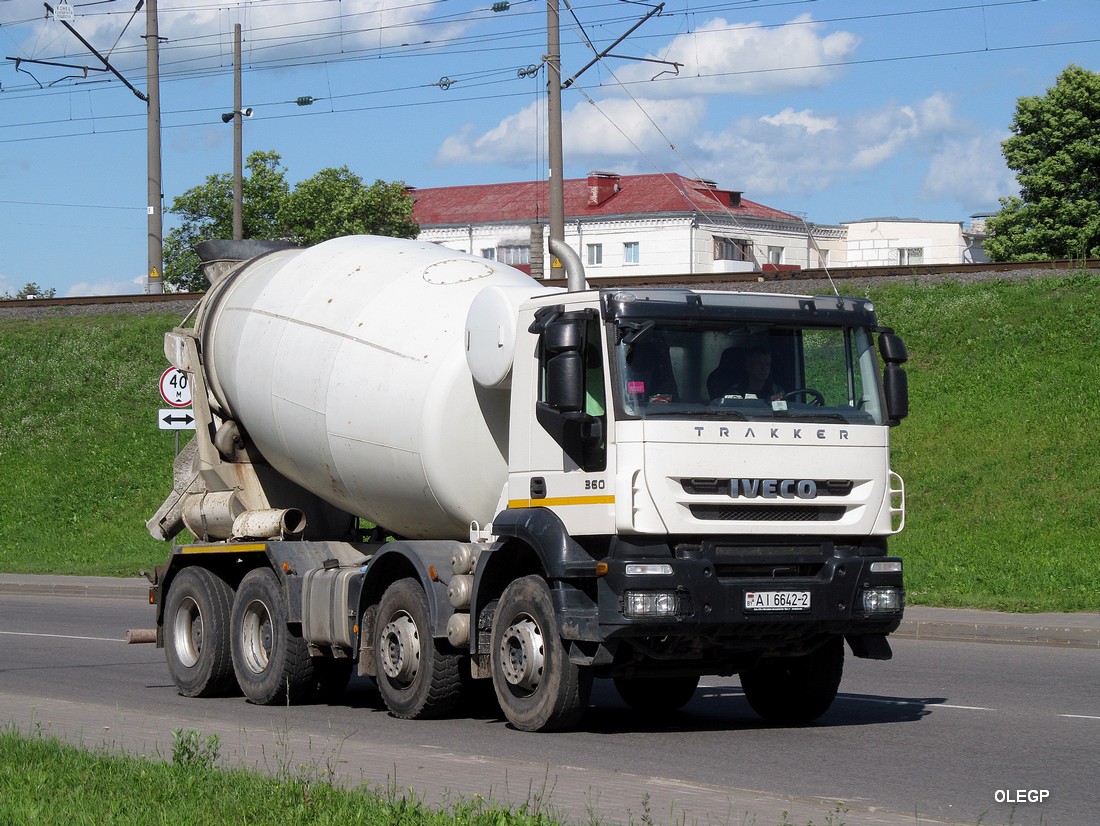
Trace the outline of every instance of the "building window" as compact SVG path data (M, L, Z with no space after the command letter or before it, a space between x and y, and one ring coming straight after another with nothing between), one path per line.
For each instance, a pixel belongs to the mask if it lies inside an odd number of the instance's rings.
M898 263L901 265L915 265L924 263L923 248L898 248Z
M587 244L587 265L602 265L602 244Z
M783 264L783 254L784 248L777 246L768 246L768 262L773 265L777 266Z
M624 243L624 264L640 264L640 243L636 241Z
M496 248L483 248L481 251L481 256L486 259L494 261L496 260Z
M714 236L714 260L727 260L744 261L751 260L752 252L752 242L744 239L737 239Z
M530 263L530 248L526 245L503 245L496 248L496 260L506 264L514 266L519 265L525 265Z

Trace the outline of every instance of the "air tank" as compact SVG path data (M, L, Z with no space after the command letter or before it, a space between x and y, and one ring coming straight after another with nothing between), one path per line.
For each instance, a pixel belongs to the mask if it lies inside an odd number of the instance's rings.
M468 538L470 522L491 522L507 479L508 381L517 302L546 290L522 272L496 262L422 242L368 236L338 238L307 249L278 250L242 265L216 284L203 301L196 322L206 380L215 408L238 423L269 463L283 475L340 508L409 538ZM479 339L487 356L476 356Z

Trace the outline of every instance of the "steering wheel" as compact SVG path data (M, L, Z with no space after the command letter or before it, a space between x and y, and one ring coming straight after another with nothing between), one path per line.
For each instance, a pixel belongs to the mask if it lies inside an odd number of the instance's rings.
M783 394L782 399L787 400L800 396L807 397L812 400L810 403L820 406L825 406L825 400L823 394L817 389L810 387L806 387L793 390Z

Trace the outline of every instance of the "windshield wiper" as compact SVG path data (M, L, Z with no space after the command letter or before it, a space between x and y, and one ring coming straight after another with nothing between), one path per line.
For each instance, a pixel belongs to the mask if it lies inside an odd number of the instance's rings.
M728 408L702 408L691 410L655 410L651 408L644 412L644 418L662 418L677 417L687 419L712 418L727 419L738 421L747 421L747 417L738 411Z

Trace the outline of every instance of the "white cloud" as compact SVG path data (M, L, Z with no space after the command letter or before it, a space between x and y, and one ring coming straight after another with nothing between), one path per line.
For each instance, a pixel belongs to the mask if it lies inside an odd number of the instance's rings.
M630 100L612 98L592 104L584 101L563 115L563 131L568 137L568 160L595 168L605 163L614 163L616 169L625 173L631 169L647 166L645 156L665 150L668 141L688 140L698 130L705 112L705 105L702 99L638 101L641 106ZM517 167L528 167L546 138L539 130L541 104L532 104L519 112L508 116L480 134L470 123L444 140L436 156L436 162L443 165L462 164L505 164Z
M824 131L832 131L837 129L837 119L833 117L818 117L810 110L806 109L796 112L789 106L778 114L771 116L763 116L760 120L775 126L800 126L808 133L812 135Z
M765 27L758 23L733 23L721 18L710 20L691 32L677 36L657 57L683 64L676 79L664 77L661 82L650 84L645 92L649 95L730 94L771 94L794 89L819 88L835 78L839 70L836 64L852 58L860 42L860 38L849 32L824 33L824 24L816 22L807 13L781 26ZM647 80L656 74L652 64L630 64L615 71L622 82Z
M723 129L704 133L687 151L694 155L693 163L708 170L707 175L758 195L805 194L823 190L841 180L884 169L903 153L929 154L931 146L937 146L957 127L949 102L938 94L911 105L885 104L872 110L829 116L808 109L796 112L790 109L757 118L741 117Z
M128 280L114 280L84 281L75 283L66 288L64 293L64 297L81 296L128 295L145 293L145 275Z
M439 3L395 3L390 0L343 0L339 3L258 3L247 0L227 0L216 5L204 0L160 0L158 7L158 31L164 41L161 48L162 72L186 68L190 70L232 65L232 37L235 23L242 24L243 60L254 64L309 55L352 53L409 44L447 40L468 26L451 18L426 26L424 21L436 14ZM74 2L77 14L72 27L104 54L109 51L111 62L125 74L145 67L145 14L143 10L127 25L128 16L117 12L104 14L92 4L86 11ZM43 18L41 2L17 0L5 11L8 18L34 21L23 26L24 40L19 46L25 56L77 58L90 66L99 66L95 58L55 20ZM55 79L44 67L42 83Z
M922 183L922 195L933 198L946 196L958 199L975 210L996 208L999 197L1018 194L1019 188L1015 177L1005 164L1001 150L1001 143L1009 134L991 134L949 140L932 156L927 174Z

